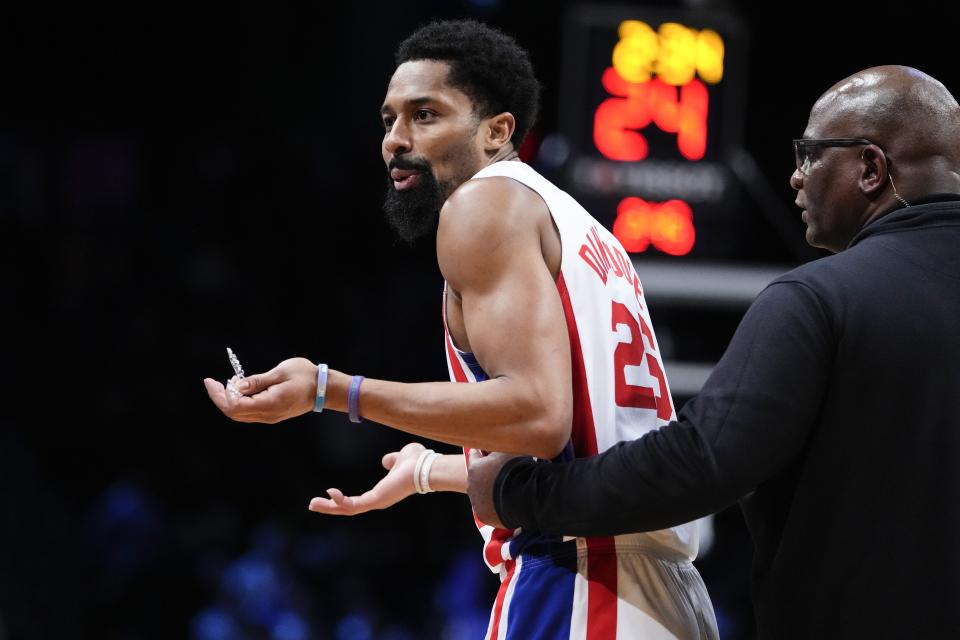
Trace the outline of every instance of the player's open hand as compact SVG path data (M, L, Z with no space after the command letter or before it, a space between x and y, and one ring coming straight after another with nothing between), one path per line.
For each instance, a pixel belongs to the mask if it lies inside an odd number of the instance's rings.
M331 488L327 490L329 498L319 497L312 498L308 508L312 511L333 515L356 515L370 510L387 508L415 493L413 474L417 459L426 448L420 443L410 443L397 452L387 453L382 460L382 465L388 472L373 488L358 496L345 496L339 489Z
M493 485L500 471L508 460L513 459L515 455L500 453L494 453L484 454L477 450L471 450L469 455L468 470L468 494L477 517L481 522L497 527L504 527L495 509L493 498Z
M305 358L293 358L284 361L268 372L233 380L242 395L231 393L221 382L208 378L203 381L211 399L222 412L232 419L241 422L256 422L273 424L303 414L313 409L316 391L317 366Z

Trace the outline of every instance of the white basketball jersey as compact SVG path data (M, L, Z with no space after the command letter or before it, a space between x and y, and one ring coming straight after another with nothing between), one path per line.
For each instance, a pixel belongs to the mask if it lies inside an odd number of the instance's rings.
M514 179L539 194L545 202L559 231L562 247L561 269L556 284L563 305L570 341L572 370L573 418L571 441L558 460L596 455L620 441L632 440L675 419L673 404L641 284L628 255L617 239L568 195L523 162L502 160L482 169L472 179L502 176ZM618 549L648 549L654 554L680 559L694 559L698 544L697 527L694 522L669 529L618 536L613 540ZM476 521L485 540L484 557L491 570L503 573L503 563L516 557L533 539L519 530L498 529ZM462 382L480 382L488 378L472 354L458 350L446 332L446 351L451 380ZM610 544L611 539L577 539L577 545Z

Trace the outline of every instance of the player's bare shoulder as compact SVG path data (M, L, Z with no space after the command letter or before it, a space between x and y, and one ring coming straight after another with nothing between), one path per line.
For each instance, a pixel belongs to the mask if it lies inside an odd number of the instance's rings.
M466 181L448 198L441 211L437 239L438 262L445 277L453 284L464 271L480 268L490 268L526 254L540 255L541 234L552 225L549 209L540 195L523 184L508 177L494 176Z
M446 201L440 213L440 227L455 232L461 229L468 231L481 230L487 232L521 233L526 229L534 229L550 216L544 200L534 191L516 180L502 175L469 180L460 185Z

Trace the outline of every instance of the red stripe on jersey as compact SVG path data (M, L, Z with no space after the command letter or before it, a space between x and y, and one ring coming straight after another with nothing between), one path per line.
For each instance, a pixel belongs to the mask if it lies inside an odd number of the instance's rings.
M449 333L445 327L445 339L448 356L456 382L465 383L469 381L464 372L452 343Z
M507 572L506 576L502 581L496 597L492 616L493 615L490 627L490 631L487 637L491 640L495 640L498 636L502 615L503 606L506 594L514 575L516 564L515 560L508 560L505 565Z
M571 351L571 358L573 402L573 418L571 438L574 448L575 457L586 457L596 455L598 450L590 398L578 329L569 294L562 272L557 279L556 285L561 299L567 326Z
M454 348L447 324L446 312L447 292L447 286L445 282L442 306L442 315L448 360L456 382L465 383L469 381L465 374L461 365L460 360Z
M587 566L588 594L587 617L587 640L611 640L616 637L617 615L617 569L616 554L612 551L615 543L612 537L586 538L588 559ZM579 334L567 287L561 272L557 280L557 285L566 318L570 343L573 390L573 427L571 437L576 457L588 457L598 454L598 449L593 416Z
M502 546L512 537L514 532L511 530L495 527L492 532L489 542L484 546L484 556L489 565L494 566L504 562L502 555ZM475 521L480 522L475 515Z
M503 547L513 535L515 531L494 527L489 538L485 543L483 550L484 558L491 567L495 568L503 563ZM456 382L465 383L471 382L466 376L446 325L446 296L444 296L443 312L445 336L445 344L452 374ZM479 520L474 511L473 516L478 529L487 526ZM469 449L464 448L465 462L469 463Z
M616 552L610 547L613 543L613 538L587 538L588 554L587 572L588 588L587 619L587 640L615 640L617 627L617 574L618 566ZM596 547L607 547L602 551L597 551Z

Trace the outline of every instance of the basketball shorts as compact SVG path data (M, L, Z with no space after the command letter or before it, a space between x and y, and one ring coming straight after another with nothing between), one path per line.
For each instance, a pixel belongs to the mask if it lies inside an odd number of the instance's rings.
M686 559L667 559L651 553L649 549L614 547L613 538L583 538L566 542L537 543L524 550L518 558L506 562L487 632L486 640L538 640L719 639L717 625L709 595L696 568Z

